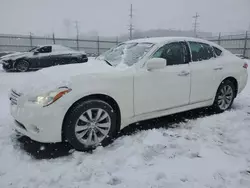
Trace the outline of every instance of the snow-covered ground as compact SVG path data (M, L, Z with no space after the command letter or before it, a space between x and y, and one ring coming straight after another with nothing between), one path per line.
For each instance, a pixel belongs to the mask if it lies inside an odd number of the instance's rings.
M56 153L64 152L63 146L38 144L30 142L24 143L19 141L12 130L13 120L9 113L9 103L7 95L9 89L19 84L24 80L29 78L33 73L5 73L0 68L0 187L5 188L9 187L14 188L21 188L25 187L34 188L78 188L82 187L97 188L113 187L150 188L162 187L177 188L181 187L186 188L206 188L231 188L250 187L250 83L245 89L236 99L232 110L221 114L209 115L202 117L197 114L189 118L187 114L185 121L176 121L171 127L173 128L167 128L168 117L160 121L167 126L159 126L157 121L152 121L151 124L152 129L136 131L129 135L124 134L115 140L113 144L105 148L97 148L92 154L88 153L83 153L65 149L67 156L60 157L52 159L37 159L33 156L41 156L49 152ZM140 126L151 127L144 123ZM39 80L30 80L30 82L39 82ZM37 150L31 148L37 146ZM34 150L36 151L26 152L29 150Z

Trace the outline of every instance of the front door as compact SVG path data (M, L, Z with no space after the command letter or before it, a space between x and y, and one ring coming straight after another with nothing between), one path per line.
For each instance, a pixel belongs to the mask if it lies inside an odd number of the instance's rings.
M157 50L152 57L157 57L163 58L167 60L167 65L165 68L152 71L149 71L145 69L142 69L136 73L134 80L134 97L135 115L147 113L179 107L189 104L190 90L190 71L189 65L190 57L187 44L184 42L174 42L165 45Z
M52 50L52 46L43 46L45 47L41 47L39 50L39 53L37 55L39 59L39 67L43 68L44 67L54 66L53 65L53 59L51 55Z

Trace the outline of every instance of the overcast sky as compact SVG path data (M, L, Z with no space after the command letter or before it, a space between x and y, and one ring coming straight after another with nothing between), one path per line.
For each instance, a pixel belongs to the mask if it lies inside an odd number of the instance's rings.
M81 33L96 31L101 35L119 35L127 32L129 21L129 13L130 3L133 3L134 13L134 27L139 30L158 29L175 29L190 30L192 27L192 17L197 11L200 15L199 22L199 31L224 32L230 32L249 29L250 25L250 0L0 0L0 33L15 33L26 34L30 32L41 35L50 34L54 31L58 35L65 36L69 34L73 35L75 31L73 23L69 26L69 32L66 28L65 20L73 21L78 20Z

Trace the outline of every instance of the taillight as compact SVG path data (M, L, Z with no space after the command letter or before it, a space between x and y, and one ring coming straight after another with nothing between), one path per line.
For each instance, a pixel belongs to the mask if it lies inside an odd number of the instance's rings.
M248 64L246 63L244 63L243 68L247 69L248 68Z

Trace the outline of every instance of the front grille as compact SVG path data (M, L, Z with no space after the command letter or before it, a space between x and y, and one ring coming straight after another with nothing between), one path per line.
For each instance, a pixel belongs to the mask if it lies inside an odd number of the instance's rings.
M11 90L10 98L11 104L12 105L17 105L18 98L22 95L21 94L13 90Z

